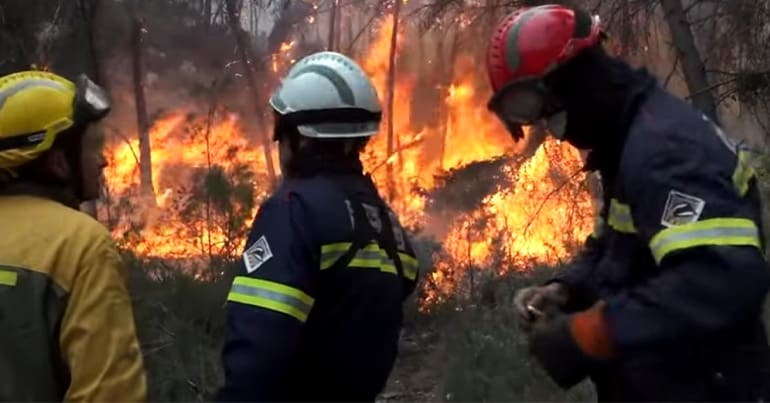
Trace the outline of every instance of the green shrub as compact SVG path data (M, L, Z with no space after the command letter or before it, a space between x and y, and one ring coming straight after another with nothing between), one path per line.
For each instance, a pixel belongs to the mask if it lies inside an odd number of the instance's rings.
M449 400L468 401L549 401L558 400L583 401L592 399L592 388L585 383L568 392L563 391L553 383L528 354L525 334L520 330L512 304L513 292L521 287L542 282L556 273L554 268L541 268L529 273L513 273L498 278L484 285L484 290L477 301L454 302L453 308L434 311L441 319L436 330L444 335L442 358L446 359L440 366L443 397Z
M179 269L170 267L156 261L140 261L129 257L129 288L132 295L138 334L144 354L148 378L149 398L154 401L201 401L210 399L222 381L220 353L224 332L224 307L231 280L230 276L215 276L209 281L201 281Z

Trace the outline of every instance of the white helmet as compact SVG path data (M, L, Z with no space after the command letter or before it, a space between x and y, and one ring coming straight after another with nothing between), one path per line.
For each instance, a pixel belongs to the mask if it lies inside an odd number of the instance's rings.
M300 134L307 137L320 138L345 138L368 137L375 135L378 131L382 113L380 102L376 90L361 67L353 60L339 53L324 51L307 56L295 63L269 101L272 108L280 115L281 121L296 125Z

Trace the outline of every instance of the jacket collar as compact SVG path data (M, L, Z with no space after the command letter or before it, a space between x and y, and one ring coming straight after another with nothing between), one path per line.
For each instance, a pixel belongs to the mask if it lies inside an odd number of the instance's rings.
M629 87L628 91L622 102L621 112L613 125L614 129L608 134L607 138L597 144L588 154L583 171L599 171L601 175L611 181L616 177L622 152L633 122L638 114L641 106L656 86L656 79L643 68L634 73L635 83Z
M74 209L79 210L80 203L74 193L63 188L43 185L30 182L16 181L18 182L7 182L0 185L0 196L32 196L52 200Z

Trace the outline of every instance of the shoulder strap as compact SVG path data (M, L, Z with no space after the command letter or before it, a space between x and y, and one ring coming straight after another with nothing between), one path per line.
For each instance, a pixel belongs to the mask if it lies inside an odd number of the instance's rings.
M354 233L351 245L330 267L330 269L340 269L348 266L353 259L356 253L369 243L374 237L375 232L369 223L362 206L352 200L349 200L350 206L353 212L354 224L353 229Z
M354 221L354 238L350 248L330 267L335 269L348 266L357 252L370 242L375 239L382 250L384 250L389 258L393 261L399 277L404 278L403 266L399 256L392 225L386 205L380 199L376 206L379 212L379 216L382 227L379 233L372 227L361 202L348 188L338 181L332 181L331 182L346 195L353 213Z

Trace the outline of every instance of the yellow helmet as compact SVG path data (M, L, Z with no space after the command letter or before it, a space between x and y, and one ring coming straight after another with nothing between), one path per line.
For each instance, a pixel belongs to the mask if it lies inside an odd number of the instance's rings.
M52 73L40 71L23 71L0 78L0 169L12 169L34 160L51 147L59 134L76 125L82 125L101 119L110 111L110 103L105 91L82 74L76 83Z

